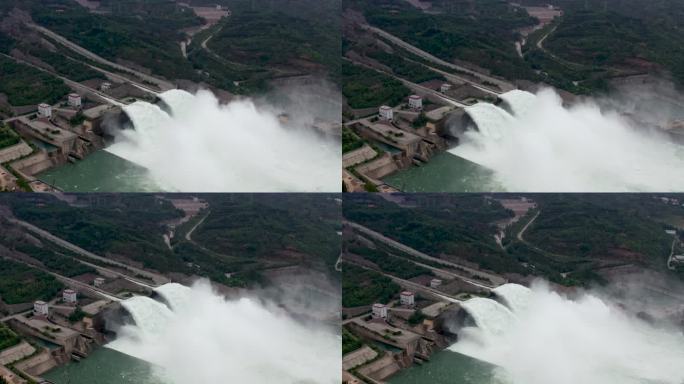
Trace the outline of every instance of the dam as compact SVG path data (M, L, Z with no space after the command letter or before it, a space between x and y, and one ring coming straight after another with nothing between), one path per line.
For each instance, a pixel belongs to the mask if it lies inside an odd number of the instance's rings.
M414 366L399 373L388 380L392 384L415 384L425 382L440 384L452 383L456 380L469 384L542 384L551 382L562 384L582 383L595 384L680 384L684 379L680 364L684 359L684 334L681 329L652 325L627 312L607 299L586 292L572 299L564 297L542 285L534 285L531 289L517 284L505 284L493 290L493 296L488 298L474 298L466 301L462 307L467 316L465 321L458 325L459 341L433 356L431 360L421 366Z
M568 107L553 90L547 89L534 94L518 90L510 91L500 95L498 104L481 102L465 108L467 126L459 128L460 144L448 152L492 171L494 180L506 190L551 192L555 191L614 192L678 191L684 188L684 174L678 171L684 167L684 146L675 143L661 130L647 124L638 122L621 113L616 109L602 108L591 100ZM462 177L455 173L454 178Z
M199 90L195 95L177 88L158 94L155 102L137 101L123 107L125 121L105 133L112 137L109 145L80 161L49 170L38 175L39 179L68 192L92 192L97 191L126 192L166 191L171 192L196 191L200 184L205 192L269 192L280 191L339 192L339 176L337 170L341 161L340 139L316 130L319 112L316 104L307 110L302 107L292 116L270 105L243 98L222 105L210 91Z
M121 302L120 319L115 319L116 338L88 358L77 364L69 364L49 372L46 377L57 384L92 383L186 384L196 382L208 383L231 382L278 382L287 384L306 383L338 384L341 365L339 354L341 347L341 336L327 326L296 319L276 304L269 304L258 299L246 297L228 299L214 292L208 282L198 282L190 287L171 282L156 288L151 296L135 296ZM60 377L68 377L70 381L63 381Z
M299 111L302 115L293 116L291 124L280 118L277 111L248 99L238 99L222 105L211 92L201 90L194 94L179 90L170 90L160 94L161 103L155 104L138 101L124 108L133 123L134 129L118 130L113 144L106 148L108 152L146 169L154 182L166 191L195 191L200 184L206 192L314 191L319 192L335 192L339 190L339 176L336 170L341 162L340 139L320 135L303 120L309 119L313 122L314 116L305 116L308 112Z

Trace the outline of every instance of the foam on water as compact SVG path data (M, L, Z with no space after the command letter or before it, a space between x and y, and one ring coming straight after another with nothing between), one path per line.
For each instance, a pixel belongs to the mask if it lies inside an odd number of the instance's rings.
M554 91L546 89L535 95L521 91L512 91L499 96L504 102L501 107L487 103L479 103L465 109L478 128L466 132L461 138L461 143L449 152L493 170L496 181L509 191L608 192L649 191L681 191L684 186L684 147L673 143L661 133L636 126L616 113L603 112L595 103L589 102L569 108L564 107L560 98Z
M106 150L116 155L147 168L155 182L166 190L177 191L238 192L280 192L284 191L339 192L339 169L341 162L341 144L338 139L325 139L308 128L283 126L274 113L257 108L250 100L238 100L222 106L211 92L201 91L194 95L181 90L169 90L159 96L170 109L170 114L156 105L140 101L124 107L136 129L117 131L114 143Z
M220 383L235 383L336 384L340 383L341 361L340 357L341 337L329 329L296 321L282 309L266 306L255 299L245 298L228 300L212 291L207 283L199 283L190 288L175 284L168 284L155 289L171 307L146 297L135 297L122 302L135 320L135 324L125 326L118 332L117 339L106 346L154 365L154 375L167 384Z
M472 299L466 302L464 306L477 322L478 328L461 329L459 341L448 349L497 365L498 381L507 384L642 384L646 383L677 384L684 382L684 335L681 330L653 326L624 312L618 307L591 294L586 294L572 301L549 290L546 286L540 284L527 291L510 285L496 293L514 308L512 317L507 313L503 305L479 305L467 305Z

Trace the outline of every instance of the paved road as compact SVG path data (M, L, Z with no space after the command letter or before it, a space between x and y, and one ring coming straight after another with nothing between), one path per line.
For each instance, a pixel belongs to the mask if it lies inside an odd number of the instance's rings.
M522 242L526 242L523 239L523 237L524 233L537 218L541 212L541 210L538 210L538 211L535 215L520 231L517 235L517 239Z
M177 88L176 86L170 82L155 77L135 70L108 60L74 43L60 35L44 27L32 23L28 23L27 26L57 41L66 47L79 54L89 59L100 63L132 74L145 81L155 84L160 90L164 91Z
M342 260L342 254L341 252L334 266L335 270L339 272L343 271L342 270L341 264Z
M480 84L476 82L454 74L423 64L421 64L433 71L443 75L446 79L456 83L459 82L467 83L477 89L492 95L497 96L503 93L503 92L491 89Z
M192 242L191 236L194 231L202 224L209 215L211 212L212 211L207 211L206 215L193 226L188 232L185 237L187 241L191 241Z
M413 256L454 268L458 270L463 270L475 276L488 279L492 282L492 288L507 283L506 279L500 276L482 271L469 267L434 257L428 255L398 242L368 228L356 223L351 222L344 220L343 224L351 227L374 239L382 242L394 248Z
M437 299L438 300L443 300L456 303L461 303L462 300L449 295L436 289L406 280L392 275L385 272L367 267L349 260L344 260L359 267L379 273L393 280L397 284L403 288L412 290Z
M415 264L422 267L432 271L434 273L439 276L445 276L449 278L461 280L462 281L473 286L487 290L492 290L493 288L492 286L481 283L459 274L429 265L414 261L411 261Z
M77 82L71 80L54 72L48 70L26 61L4 54L0 53L0 56L10 59L22 64L30 66L40 71L47 73L60 79L70 86L74 88L79 89L84 92L89 93L96 97L101 99L103 102L119 106L124 106L124 103L105 94L99 91L89 87Z
M554 55L546 50L543 46L544 41L557 29L557 26L553 26L555 27L553 28L547 33L537 42L537 46L539 49L552 56L555 58L555 55Z
M223 27L223 25L221 25L204 40L202 41L201 46L203 49L207 51L210 55L214 56L217 60L222 61L223 59L220 55L216 54L213 50L208 47L208 43L214 36L215 35L221 31Z
M675 247L677 243L678 239L676 234L675 233L674 238L671 247L671 252L668 258L667 265L668 269L673 270L677 269L676 268L672 263L673 260Z
M60 246L86 257L113 265L143 276L153 281L154 286L129 276L123 275L126 279L137 284L150 288L168 283L171 280L162 275L138 268L100 256L83 249L76 245L60 238L34 225L14 218L8 218L7 220L14 224L22 226L35 234Z
M79 287L81 289L86 290L92 293L113 301L119 301L123 300L123 299L101 289L90 285L59 274L48 269L37 265L31 264L19 259L11 259L14 261L19 262L31 268L37 269L49 274L53 276L64 283L69 286L75 287ZM17 314L13 315L16 316Z
M469 106L455 99L445 95L440 92L434 90L412 82L408 80L399 77L392 73L387 72L382 70L360 62L351 60L347 58L342 59L364 67L394 78L399 81L403 83L406 87L410 88L412 91L422 95L429 94L438 98L444 102L450 105L462 108Z
M451 68L458 71L464 72L488 82L495 84L504 91L512 90L516 88L514 85L508 82L491 76L480 73L468 68L454 64L438 58L433 55L418 48L383 30L366 24L362 24L361 27L386 39L408 51L422 58L433 62L437 64Z

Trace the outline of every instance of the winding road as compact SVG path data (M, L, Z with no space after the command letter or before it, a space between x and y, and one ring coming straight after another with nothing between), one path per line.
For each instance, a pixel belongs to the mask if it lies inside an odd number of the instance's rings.
M667 266L669 270L676 270L676 268L672 263L674 256L675 247L678 241L677 234L675 233L673 241L671 247L671 252L668 258L667 265Z
M523 240L523 237L524 233L537 218L540 214L541 213L541 209L539 210L538 210L534 217L521 229L517 235L517 239L522 242L525 242L525 240Z

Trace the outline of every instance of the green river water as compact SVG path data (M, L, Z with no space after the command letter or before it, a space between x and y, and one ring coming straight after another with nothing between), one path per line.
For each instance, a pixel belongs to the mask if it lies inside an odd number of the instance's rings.
M445 151L435 156L426 164L419 166L415 166L388 176L382 180L388 184L404 192L504 192L503 188L495 182L491 171L479 165Z
M432 356L429 362L422 365L415 365L407 369L401 371L389 379L389 384L421 384L425 383L436 384L491 384L497 382L494 376L494 366L484 362L472 358L462 354L446 350L437 353Z
M84 159L73 164L69 163L59 167L51 169L37 175L39 179L66 192L96 192L100 191L109 192L157 192L163 189L152 182L146 169L115 155L103 150L99 150L89 155Z
M88 357L78 362L73 362L56 368L42 375L46 379L56 384L165 384L152 376L152 366L146 362L108 348L101 347L97 349Z

